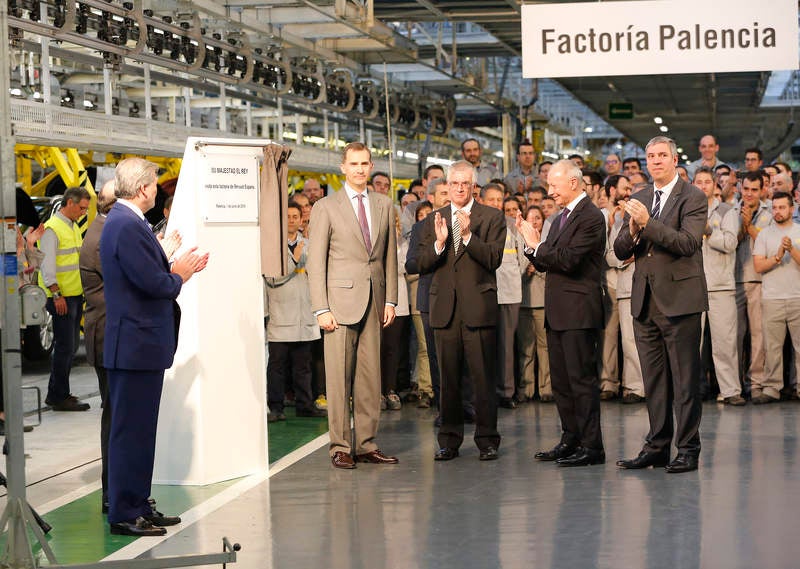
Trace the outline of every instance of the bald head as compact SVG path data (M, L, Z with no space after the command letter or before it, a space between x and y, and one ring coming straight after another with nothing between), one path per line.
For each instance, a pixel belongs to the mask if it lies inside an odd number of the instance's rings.
M104 184L97 196L97 212L104 215L109 212L116 200L115 189L115 179L111 179Z

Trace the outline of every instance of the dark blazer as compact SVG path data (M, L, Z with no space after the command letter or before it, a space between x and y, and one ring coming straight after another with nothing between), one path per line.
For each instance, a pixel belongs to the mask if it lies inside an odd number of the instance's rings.
M421 220L413 225L410 235L408 251L405 266L407 274L420 274L418 261L417 257L419 244L424 232L425 220ZM418 281L416 305L418 311L428 313L430 310L430 289L433 278L433 274L429 273L420 276Z
M614 251L618 258L627 259L633 254L636 260L631 299L631 312L635 318L641 314L647 283L649 282L652 296L660 311L669 317L698 313L708 310L707 294L702 255L702 237L707 221L708 200L703 192L679 178L668 199L663 206L658 220L650 220L636 241L628 231L629 215L624 216L623 227L614 244ZM639 200L651 211L654 197L654 190L651 186L638 192L630 198Z
M104 280L106 307L106 319L104 354L104 366L110 369L141 370L163 370L171 367L177 343L176 326L176 299L182 287L182 280L178 275L170 273L168 261L159 243L147 224L129 208L118 202L113 207L107 217L100 244L100 255Z
M84 331L87 360L91 366L103 366L103 350L106 314L102 268L100 257L100 237L107 217L99 214L90 225L84 238L79 257L79 263L80 273L86 304L84 315Z
M562 213L553 219L548 237L538 248L535 255L527 255L539 272L546 272L545 299L545 317L547 326L555 331L586 329L598 329L603 327L602 280L602 267L604 262L605 240L605 217L586 195L576 206L569 216L563 229L559 230Z
M453 316L456 298L467 309L462 311L465 324L470 327L496 326L498 312L497 291L495 272L502 262L506 233L506 223L502 211L476 203L472 206L470 218L471 238L467 247L461 247L457 255L454 251L452 240L451 215L451 205L437 210L445 219L449 229L447 243L441 255L435 254L434 245L436 239L434 225L434 215L429 215L423 222L423 233L416 251L416 257L420 274L433 273L430 291L430 321L432 329L447 327Z

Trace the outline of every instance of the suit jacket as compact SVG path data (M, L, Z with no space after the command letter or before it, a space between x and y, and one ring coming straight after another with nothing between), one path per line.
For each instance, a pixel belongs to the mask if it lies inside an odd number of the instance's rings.
M413 225L411 232L409 246L405 265L407 274L415 275L420 273L417 255L419 244L424 232L425 220L421 220ZM420 275L418 282L417 289L416 305L418 311L428 313L430 310L430 289L433 278L432 273Z
M105 223L100 244L100 256L102 267L106 305L106 321L104 351L104 366L110 369L143 370L164 370L172 365L177 343L176 325L179 313L175 301L183 285L179 275L170 273L169 264L161 246L145 221L141 220L131 209L118 202L111 209Z
M371 233L372 251L367 253L358 219L345 191L341 190L316 202L312 210L310 224L311 228L307 268L309 277L312 312L329 309L339 324L350 325L360 322L366 312L371 293L379 313L383 315L383 307L386 302L396 304L398 280L395 220L395 210L391 201L387 196L374 192L369 192L369 205L372 224Z
M623 226L614 244L614 249L618 258L625 259L634 254L636 259L631 298L631 313L638 318L642 311L646 289L649 284L653 300L664 315L672 317L702 312L708 309L707 292L702 255L702 238L707 219L708 202L704 193L697 188L679 179L663 206L658 220L651 219L640 233L638 240L633 238L628 230L629 216L624 217ZM654 188L647 188L630 197L640 201L651 211L654 198Z
M79 255L79 265L81 278L86 304L84 315L84 330L87 360L91 366L103 366L103 348L106 317L103 277L100 255L100 238L107 217L99 214L88 228Z
M496 325L498 311L497 286L495 273L502 261L506 235L506 224L503 212L474 202L471 210L470 221L471 238L468 245L460 248L457 255L454 250L452 239L451 216L451 205L438 210L447 223L449 231L445 250L438 256L433 248L436 238L434 226L434 215L429 215L423 222L423 234L415 252L420 274L433 273L430 291L430 323L432 328L443 328L449 325L453 316L456 300L465 308L462 312L464 323L470 327L488 327Z
M528 255L537 271L546 272L545 297L545 318L548 328L557 331L603 328L602 270L604 265L605 239L605 217L586 195L575 207L569 216L564 227L560 230L562 211L553 221L545 241L539 245L535 255Z

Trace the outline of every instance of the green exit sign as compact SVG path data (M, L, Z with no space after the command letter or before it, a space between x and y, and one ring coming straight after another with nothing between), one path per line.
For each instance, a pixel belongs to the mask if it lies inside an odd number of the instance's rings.
M609 120L618 120L633 119L634 117L633 103L609 103L608 110L608 114Z

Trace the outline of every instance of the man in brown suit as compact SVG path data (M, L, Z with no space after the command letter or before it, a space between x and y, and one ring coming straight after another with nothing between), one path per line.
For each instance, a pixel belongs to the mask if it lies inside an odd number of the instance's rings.
M102 403L101 428L101 450L102 510L105 514L108 510L107 487L108 466L107 459L111 417L110 407L107 403L108 391L107 373L103 365L103 347L106 309L103 288L102 270L99 253L100 238L107 214L116 200L114 193L115 183L113 179L105 183L97 197L97 215L87 231L79 257L80 274L86 302L86 308L84 314L84 330L87 362L94 367L97 374Z
M307 267L310 285L312 308L324 333L324 344L331 460L335 468L355 469L355 461L393 465L398 459L382 454L375 441L380 411L380 348L381 326L388 327L394 319L397 296L397 264L395 222L395 209L389 197L365 189L373 166L369 148L357 141L345 146L341 167L346 180L344 189L318 201L312 210L310 240ZM351 395L354 424L353 433L349 411Z

